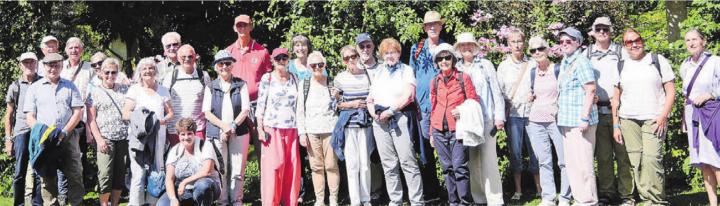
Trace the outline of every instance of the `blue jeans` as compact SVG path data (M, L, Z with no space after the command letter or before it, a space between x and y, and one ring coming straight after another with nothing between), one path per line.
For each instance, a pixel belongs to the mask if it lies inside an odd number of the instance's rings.
M528 154L530 158L529 163L528 170L534 174L538 174L538 162L531 145L527 134L525 128L528 122L528 117L509 117L507 128L506 132L509 145L510 153L509 157L511 170L513 173L517 173L522 172L523 168L522 159L522 148L524 143L526 142L529 144L525 144Z
M28 131L20 134L17 134L14 138L14 154L16 161L13 180L12 184L13 188L13 201L15 206L20 206L24 205L25 191L25 183L26 173L28 169L29 158L30 160L29 154L28 147L30 131ZM32 197L32 205L42 205L42 201L40 184L40 180L38 176L33 172L32 176L34 180L33 190ZM32 169L29 170L33 171Z
M433 137L435 149L436 149L442 166L443 175L445 176L445 183L448 193L448 202L452 205L469 205L473 203L470 191L470 177L468 165L469 161L469 153L468 148L463 145L462 141L456 140L454 131L440 131L436 129L433 129Z
M183 195L177 197L181 205L211 206L215 200L219 199L220 193L220 188L219 184L212 179L208 177L204 177L195 181L193 185L193 189L186 189ZM170 200L166 192L157 202L157 206L170 206L171 204Z
M555 122L541 123L529 122L527 129L530 140L536 156L537 156L540 168L539 172L540 176L540 184L542 191L542 201L554 201L556 197L556 187L553 166L553 158L552 149L554 146L558 160L557 164L560 171L561 184L560 187L560 202L569 202L571 199L571 192L570 188L564 160L564 148L563 146L564 138Z

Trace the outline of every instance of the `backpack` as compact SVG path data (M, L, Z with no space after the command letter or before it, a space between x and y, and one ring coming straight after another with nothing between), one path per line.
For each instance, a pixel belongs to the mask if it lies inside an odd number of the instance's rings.
M614 55L618 56L618 59L621 60L622 60L622 55L621 51L622 47L618 44L615 44L614 49L615 47L615 52L608 52L608 55ZM591 59L592 49L593 45L590 45L586 51L586 56L589 60Z
M220 173L220 175L224 174L224 168L225 170L224 161L222 155L217 146L214 142L211 142L212 145L215 152L216 157L218 164L215 165L215 169ZM183 148L175 146L177 147L175 154L176 153L177 153L178 159L183 155ZM204 146L206 140L200 139L199 140L199 149L201 153Z
M658 55L655 53L651 53L652 63L656 69L659 75L660 75L660 79L662 80L662 74L659 62ZM618 77L622 76L621 75L622 70L624 66L624 60L620 59L617 64L618 72Z
M458 80L465 100L466 98L467 100L467 95L465 89L464 78L462 78L462 72L457 70L454 72L456 72L455 76ZM435 81L433 81L433 85L432 85L434 89L432 93L433 95L437 95L438 79L439 78L435 78ZM442 75L443 74L438 74L438 76Z
M172 73L171 82L171 83L168 89L170 91L172 91L172 89L175 84L178 80L182 81L189 80L199 80L203 88L205 87L204 75L204 71L200 69L196 69L198 76L197 78L191 77L193 78L182 78L178 79L178 69L173 69Z
M303 93L304 97L303 106L306 110L306 106L307 98L309 93L309 89L311 84L311 79L312 78L303 80ZM327 77L326 79L326 83L328 88L328 92L330 95L331 100L333 98L332 93L330 89L334 86L334 83L331 77Z
M530 79L531 83L530 88L531 93L534 93L534 86L536 75L536 68L538 67L535 67L531 69L530 74ZM559 77L560 69L560 64L556 63L554 66L554 74L557 79Z

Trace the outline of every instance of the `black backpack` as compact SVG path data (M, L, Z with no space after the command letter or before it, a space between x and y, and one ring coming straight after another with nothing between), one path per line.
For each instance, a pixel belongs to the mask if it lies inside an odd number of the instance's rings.
M467 95L465 89L464 78L462 78L462 72L457 70L454 72L456 72L455 76L458 80L465 100L466 98L467 100ZM434 82L433 80L433 85L432 85L434 89L432 92L433 95L437 95L438 79L439 78L435 78ZM438 76L441 76L443 74L438 74Z
M663 75L662 74L659 62L658 56L656 53L652 53L651 56L652 60L652 64L653 64L657 71L660 76L661 80L662 80ZM620 77L622 71L624 66L624 60L621 59L618 63L617 67L618 69L618 77Z
M534 86L536 74L536 68L538 67L535 67L530 70L530 77L531 83L530 87L531 89L531 93L534 93ZM557 79L559 77L560 69L560 64L558 63L557 62L554 66L554 74Z
M195 80L199 80L203 88L205 87L204 75L204 71L196 68L197 74L198 72L198 76L196 79L195 77L189 78L182 78L178 79L178 68L174 69L173 68L172 74L171 83L168 89L170 92L177 81Z
M303 107L306 108L307 97L308 97L310 85L311 85L311 78L309 78L304 80L303 81L303 92L304 98ZM328 92L330 95L331 100L333 98L332 94L330 90L333 86L334 88L334 83L331 77L328 76L326 79L326 84L328 88Z

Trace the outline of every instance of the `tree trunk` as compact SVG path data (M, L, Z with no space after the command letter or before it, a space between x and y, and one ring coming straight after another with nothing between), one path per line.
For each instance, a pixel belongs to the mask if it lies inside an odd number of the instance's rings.
M670 1L666 1L666 9L668 25L668 37L669 42L673 42L677 40L683 38L680 30L680 23L684 21L687 17L687 2L683 1L678 1L672 0Z

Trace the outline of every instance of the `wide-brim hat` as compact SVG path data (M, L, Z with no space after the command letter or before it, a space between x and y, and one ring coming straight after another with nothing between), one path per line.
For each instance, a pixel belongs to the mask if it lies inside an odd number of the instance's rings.
M439 22L443 23L443 21L439 12L435 11L429 11L425 13L423 20L423 24L431 23L435 22Z
M433 61L436 59L437 55L444 51L448 51L453 57L457 58L458 56L458 55L455 51L454 47L447 43L441 43L441 44L432 49L431 50L432 57Z
M457 42L454 44L454 48L458 53L460 52L459 45L463 43L471 43L476 46L475 47L473 51L474 55L475 54L480 51L480 45L476 40L473 34L469 32L465 32L456 36L456 38Z

